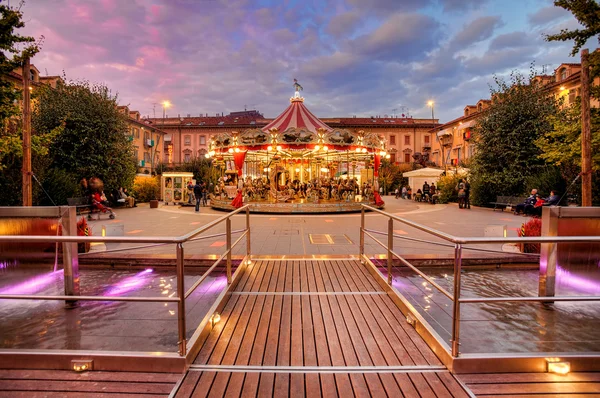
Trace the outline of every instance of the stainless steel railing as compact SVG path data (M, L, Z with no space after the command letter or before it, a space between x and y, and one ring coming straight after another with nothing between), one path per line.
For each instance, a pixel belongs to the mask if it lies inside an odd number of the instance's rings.
M520 297L466 298L461 298L461 284L462 252L466 244L537 243L578 243L589 242L600 243L600 236L564 236L526 237L457 237L391 214L368 205L363 205L361 211L361 219L359 253L361 260L366 260L365 249L365 235L370 238L387 251L387 264L388 284L392 285L392 270L394 257L398 259L401 263L415 272L437 289L441 293L452 301L453 305L452 315L451 348L451 355L459 358L460 332L461 324L460 320L461 304L493 303L506 302L551 302L574 301L580 302L593 301L600 301L600 296L554 296ZM452 244L454 249L453 293L449 292L421 271L393 249L394 238L404 238L394 234L394 222L399 222L436 237ZM388 227L386 232L365 228L365 210L372 211L388 218ZM375 235L382 235L387 236L387 244L380 241Z
M0 244L17 242L24 243L42 243L55 242L70 243L89 242L118 243L149 243L153 246L167 244L176 244L176 262L177 297L117 297L69 295L28 295L0 294L0 300L64 300L69 303L80 301L148 302L177 303L178 309L178 352L180 356L186 356L187 350L185 301L201 284L224 258L226 262L227 283L232 283L232 250L245 236L246 240L246 255L243 261L250 261L251 251L250 216L248 204L184 235L177 237L145 237L55 236L0 235ZM184 285L185 266L184 257L184 243L193 242L214 238L222 236L226 236L226 250L203 274L186 292ZM245 229L231 230L231 217L245 211ZM225 222L227 232L200 236L203 233ZM237 240L232 243L232 234L241 234ZM129 250L143 248L150 246L135 246L137 247L122 249ZM22 212L21 217L28 213Z

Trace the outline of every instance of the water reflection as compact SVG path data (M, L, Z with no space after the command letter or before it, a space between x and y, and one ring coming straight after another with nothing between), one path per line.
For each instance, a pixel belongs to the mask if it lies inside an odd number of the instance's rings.
M117 350L124 351L177 351L177 303L138 303L81 301L76 309L65 309L63 301L0 300L0 317L4 320L0 325L0 348ZM159 272L149 269L141 271L88 270L82 269L80 273L81 279L81 294L93 296L145 296L172 297L176 295L176 277L174 272ZM7 294L35 294L44 295L63 294L63 280L62 271L48 273L44 270L23 268L14 270L0 280L0 292ZM213 272L186 301L186 315L188 319L188 335L191 335L214 301L227 284L225 275ZM185 276L185 286L191 286L201 275L195 274Z
M461 304L461 352L466 353L498 352L503 353L536 351L541 352L596 352L600 350L600 305L596 302L558 302L553 304L534 303ZM462 286L461 293L463 297L514 297L537 296L538 270L520 270L501 269L497 270L466 270L461 275ZM419 311L446 341L450 342L452 323L452 301L440 293L422 278L405 268L395 270L393 284ZM585 267L574 267L567 272L563 270L557 274L556 294L566 296L589 295L600 295L600 273ZM453 293L453 280L452 269L422 269L445 289Z

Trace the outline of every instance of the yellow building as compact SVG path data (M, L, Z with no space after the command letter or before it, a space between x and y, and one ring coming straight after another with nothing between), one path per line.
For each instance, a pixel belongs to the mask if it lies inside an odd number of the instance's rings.
M150 174L156 166L162 159L165 133L141 118L139 111L130 111L127 106L118 106L120 112L127 116L128 134L133 145L138 168L143 173Z

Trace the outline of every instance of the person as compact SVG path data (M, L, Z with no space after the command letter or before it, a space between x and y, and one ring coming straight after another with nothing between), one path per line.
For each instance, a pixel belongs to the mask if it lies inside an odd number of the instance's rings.
M399 197L399 191L400 193L398 186L395 190L395 198L398 199Z
M416 194L414 196L414 201L420 202L422 199L422 193L421 189L418 189Z
M382 197L384 192L383 187L381 187L380 186L379 191L379 193Z
M188 195L188 204L193 204L195 200L194 193L194 185L192 181L190 180L187 185Z
M559 205L560 198L555 191L551 191L549 196L546 198L538 198L534 206L530 211L529 215L536 217L541 217L543 208L545 206L555 206Z
M465 200L464 204L468 210L469 208L470 210L470 184L467 179L464 180L465 190Z
M202 202L202 206L204 207L208 206L208 190L207 186L205 182L202 182L201 186Z
M406 186L403 186L402 189L402 198L405 199L407 198L407 190Z
M201 186L197 181L193 188L194 195L195 199L195 212L199 212L200 203L202 196L202 188Z
M515 208L514 213L516 215L520 215L518 214L523 213L523 215L527 215L527 214L534 206L537 201L538 196L537 193L537 189L532 189L530 196L525 199L523 203L518 204Z
M134 207L135 203L135 199L132 197L127 195L126 191L127 190L122 187L120 187L119 190L119 198L124 201L127 207Z
M125 189L124 187L123 191L124 193L127 197L131 203L132 204L131 207L137 207L137 204L135 202L135 197L132 195L130 195L126 187Z
M465 189L465 185L462 179L460 179L455 189L458 193L458 201L459 209L465 208L466 206L465 198L466 194Z
M422 194L423 192L423 200L425 201L429 201L430 193L430 187L426 180L423 185Z
M412 189L409 185L407 188L407 199L409 199L410 201L412 194Z
M437 200L438 196L435 184L432 182L430 186L429 195L430 193L430 202L433 204L435 204Z

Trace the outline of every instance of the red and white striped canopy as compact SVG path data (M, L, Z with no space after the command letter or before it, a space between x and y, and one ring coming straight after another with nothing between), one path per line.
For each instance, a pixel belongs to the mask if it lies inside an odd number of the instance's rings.
M332 129L321 121L307 109L303 102L303 98L299 97L292 97L289 107L270 123L261 130L267 132L273 128L277 128L279 132L284 132L290 128L305 129L312 132L316 132L320 127L330 132Z

